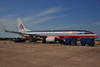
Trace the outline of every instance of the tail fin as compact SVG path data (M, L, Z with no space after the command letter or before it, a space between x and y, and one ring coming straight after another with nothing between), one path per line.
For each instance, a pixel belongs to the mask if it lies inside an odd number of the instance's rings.
M19 31L20 32L29 31L31 30L26 29L21 20L19 19L21 18L17 18L18 25Z

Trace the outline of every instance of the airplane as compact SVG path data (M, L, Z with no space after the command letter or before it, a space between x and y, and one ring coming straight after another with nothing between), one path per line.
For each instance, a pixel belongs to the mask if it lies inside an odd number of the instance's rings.
M34 39L36 42L37 39L41 39L43 43L50 42L54 42L59 41L59 42L66 39L67 38L90 38L95 39L99 37L97 34L95 34L92 32L84 30L45 30L37 31L33 31L26 29L24 25L20 19L21 18L17 18L18 25L19 31L19 32L12 31L6 30L6 29L2 23L2 26L5 32L14 33L18 34L24 37L31 38L29 39Z

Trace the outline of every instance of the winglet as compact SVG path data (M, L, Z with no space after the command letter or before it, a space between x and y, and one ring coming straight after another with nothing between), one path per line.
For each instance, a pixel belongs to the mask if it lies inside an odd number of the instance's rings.
M2 26L5 32L8 32L4 26L2 23Z

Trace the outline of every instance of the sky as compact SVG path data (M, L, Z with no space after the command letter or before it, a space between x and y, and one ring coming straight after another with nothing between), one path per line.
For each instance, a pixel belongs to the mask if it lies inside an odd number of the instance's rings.
M17 18L20 18L23 23L27 29L34 31L37 30L87 30L99 35L100 37L100 0L0 0L0 37L20 37L22 36L12 33L8 33L4 32L3 28L2 28L1 24L3 24L7 30L16 31L18 32L18 29Z

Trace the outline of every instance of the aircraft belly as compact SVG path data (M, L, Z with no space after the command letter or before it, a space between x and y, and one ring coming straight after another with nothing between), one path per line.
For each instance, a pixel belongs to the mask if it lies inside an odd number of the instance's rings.
M41 35L44 36L53 36L64 37L100 37L97 35Z

